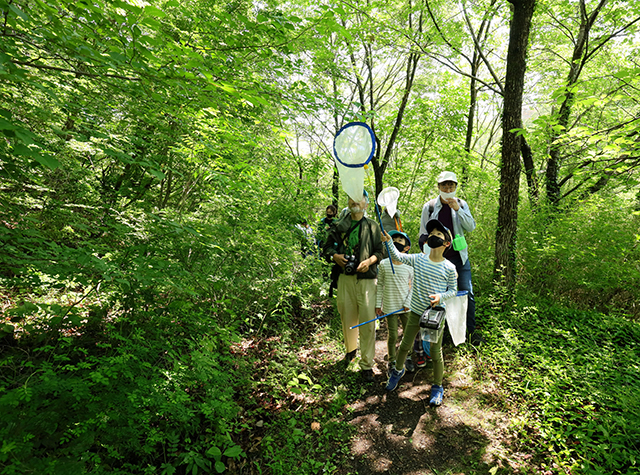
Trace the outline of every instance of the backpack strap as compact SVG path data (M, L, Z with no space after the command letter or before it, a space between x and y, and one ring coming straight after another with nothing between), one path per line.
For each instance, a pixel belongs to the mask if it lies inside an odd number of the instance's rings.
M428 207L429 215L429 219L431 219L431 216L433 213L436 201L436 199L434 198L427 203Z
M429 212L429 218L431 218L431 216L433 213L436 201L436 199L432 199L427 203ZM461 200L457 197L455 198L460 208L463 208L463 204Z

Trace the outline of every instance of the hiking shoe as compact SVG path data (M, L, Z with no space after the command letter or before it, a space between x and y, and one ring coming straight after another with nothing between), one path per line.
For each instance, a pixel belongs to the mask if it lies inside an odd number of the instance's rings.
M355 358L357 350L353 350L345 355L344 360L347 364L349 363Z
M415 371L415 367L414 363L411 358L412 357L408 357L405 362L404 367L405 368L407 372L413 372Z
M469 342L474 346L479 346L483 343L485 342L485 341L481 334L477 331L473 331L469 336Z
M388 373L387 371L388 376L390 376L395 368L395 361L390 361L388 364Z
M371 369L363 369L362 371L361 369L361 374L362 378L365 382L370 383L374 381L374 377L373 370Z
M415 360L415 365L420 368L421 368L425 367L427 363L427 359L425 354L424 353L420 353L416 355Z
M393 369L386 386L386 390L391 391L395 390L401 378L405 373L405 369L404 368L400 371L396 370L398 369Z
M440 385L433 385L432 384L430 401L429 402L430 406L439 406L442 404L443 396L443 387Z

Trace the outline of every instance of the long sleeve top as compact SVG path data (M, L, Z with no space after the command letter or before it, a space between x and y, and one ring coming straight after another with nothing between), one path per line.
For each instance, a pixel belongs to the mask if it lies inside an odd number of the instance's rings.
M476 223L471 213L469 206L466 201L457 198L459 205L459 211L451 210L453 225L453 236L460 234L464 235L464 233L473 231L476 227ZM426 223L431 219L437 219L443 207L441 200L437 198L426 203L423 207L421 218L419 235L426 234ZM460 256L463 264L466 264L468 257L468 247L460 251Z
M412 283L414 276L414 269L410 266L404 264L394 265L395 275L391 269L391 264L388 258L380 263L378 270L378 276L376 300L376 308L380 308L386 313L393 312L401 309L405 307L410 308L412 292Z
M364 273L356 273L357 279L376 279L378 264L382 261L383 257L382 251L383 247L379 224L368 218L364 217L362 224L359 228L359 253L358 257L360 262L374 255L377 257L377 262L369 267L368 271ZM344 245L345 234L355 222L351 220L351 215L347 214L332 225L329 231L328 236L323 248L323 254L327 261L332 261L334 254L347 252Z
M429 295L440 294L440 306L446 307L446 300L457 295L457 274L455 265L445 259L440 262L433 262L428 255L423 253L417 254L407 254L401 253L393 246L388 246L393 259L409 265L414 268L414 278L410 308L412 312L421 315L430 305Z

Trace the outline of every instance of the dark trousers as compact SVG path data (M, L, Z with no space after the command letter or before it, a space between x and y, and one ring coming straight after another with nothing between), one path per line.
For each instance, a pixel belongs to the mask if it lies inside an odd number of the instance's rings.
M473 293L472 280L471 265L469 259L464 265L459 255L454 258L449 259L456 267L458 275L457 283L458 283L458 291L464 290L468 291L468 297L467 320L466 324L467 326L467 333L470 334L474 331L476 326L475 315L475 298Z

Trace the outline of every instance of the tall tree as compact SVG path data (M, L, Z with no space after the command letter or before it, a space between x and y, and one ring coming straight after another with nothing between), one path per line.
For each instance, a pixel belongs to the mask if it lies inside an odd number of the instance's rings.
M522 117L522 102L524 87L524 80L527 63L526 59L530 28L535 7L535 0L509 0L513 7L510 28L505 84L502 131L502 148L500 168L500 191L496 237L494 270L496 278L503 276L508 287L514 288L516 275L516 251L519 190L521 166L520 160Z
M550 146L545 175L547 200L555 209L563 198L562 185L573 179L572 166L565 177L559 177L566 151L566 143L562 140L579 123L571 124L574 108L580 90L585 88L580 81L588 63L594 61L595 56L606 51L606 46L613 40L633 33L640 20L638 12L623 5L614 5L608 13L605 9L612 2L608 0L599 0L592 10L588 11L586 0L580 0L578 4L578 13L579 21L571 23L564 21L553 11L553 7L549 7L549 14L560 31L565 31L573 46L571 57L568 61L568 71L565 82L560 86L558 95L559 109L553 116L551 124L549 142ZM599 177L581 180L568 191L565 196L575 191L583 185L588 185L587 194L592 193L603 187L614 173L610 168L618 168L627 162L629 157L619 160L624 153L615 158ZM624 84L616 88L616 94L625 89ZM591 164L583 162L585 164L576 168L583 169ZM573 24L578 24L577 31L573 32ZM597 71L595 75L600 76L602 71ZM594 29L597 34L592 39ZM598 23L603 14L605 18ZM595 92L601 94L602 90Z

